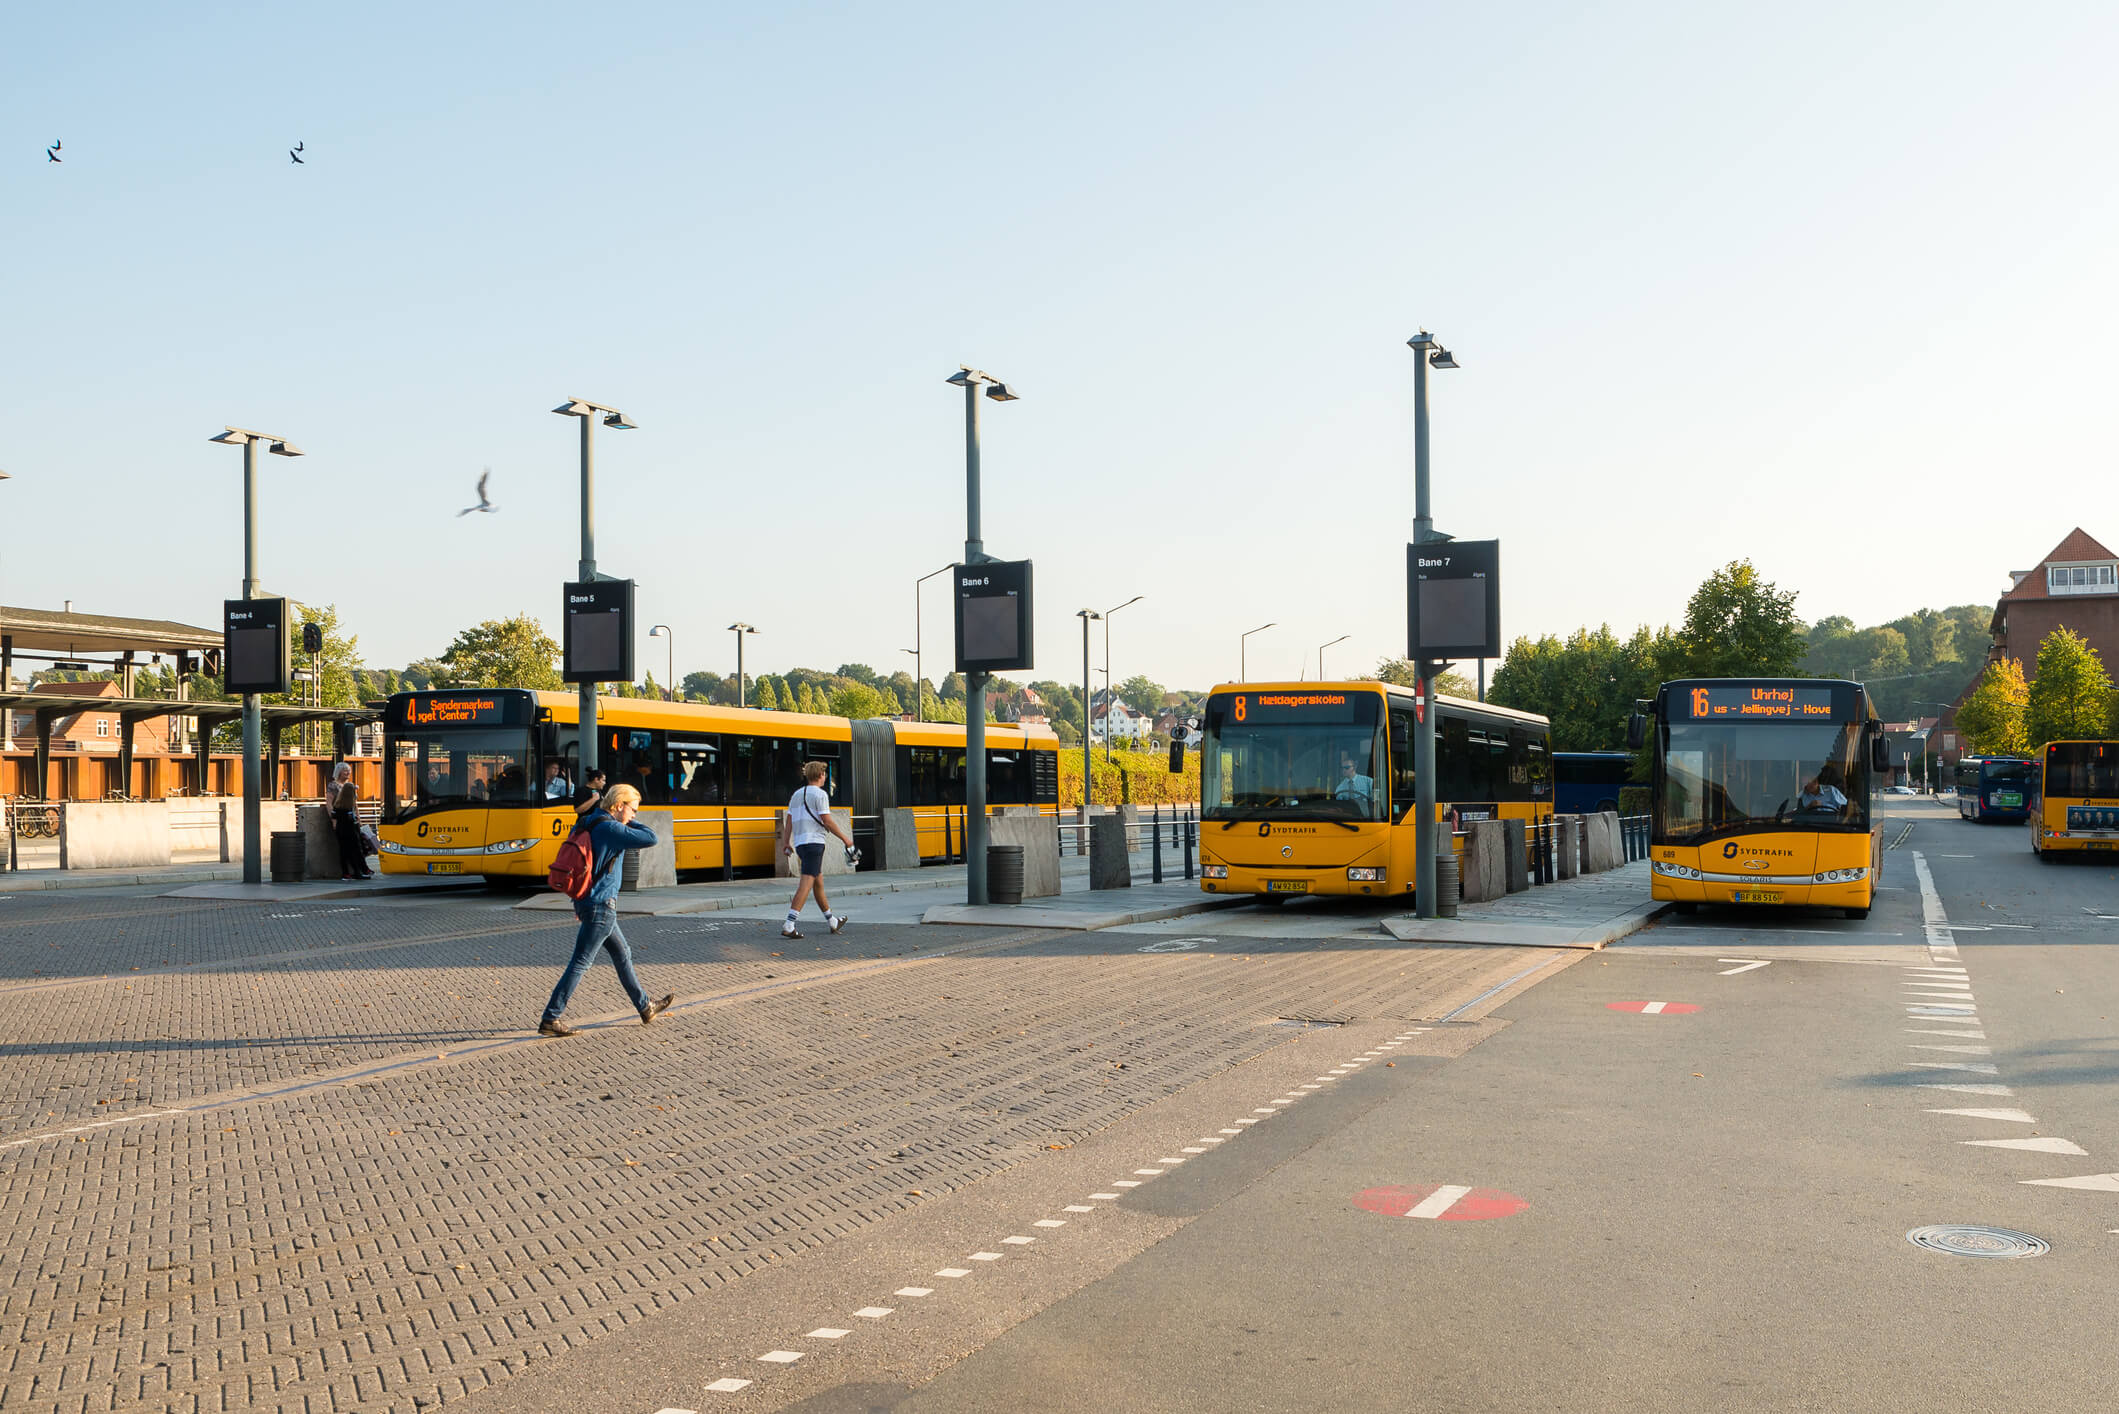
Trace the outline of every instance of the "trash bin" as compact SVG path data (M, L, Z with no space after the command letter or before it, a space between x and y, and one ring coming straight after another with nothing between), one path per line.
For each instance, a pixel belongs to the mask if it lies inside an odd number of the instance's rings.
M989 901L994 904L1016 905L1022 902L1024 884L1024 858L1023 847L1019 845L991 845L987 851L987 865Z
M1457 918L1460 898L1460 858L1453 849L1444 848L1438 852L1435 859L1436 899L1435 917Z
M301 883L305 877L306 845L304 836L300 831L271 832L269 850L270 878L273 883Z

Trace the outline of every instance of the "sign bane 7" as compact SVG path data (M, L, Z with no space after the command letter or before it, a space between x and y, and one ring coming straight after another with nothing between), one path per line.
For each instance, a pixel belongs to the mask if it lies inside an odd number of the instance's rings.
M233 695L283 694L289 689L291 648L289 637L288 600L278 597L224 601L224 690Z
M1498 588L1498 540L1480 541L1432 541L1407 546L1409 659L1417 662L1496 658L1502 656Z
M954 567L955 668L961 673L1029 670L1034 666L1032 581L1032 561L991 561Z
M635 674L634 643L634 581L627 579L600 579L584 582L568 582L564 587L562 680L571 683L632 682Z

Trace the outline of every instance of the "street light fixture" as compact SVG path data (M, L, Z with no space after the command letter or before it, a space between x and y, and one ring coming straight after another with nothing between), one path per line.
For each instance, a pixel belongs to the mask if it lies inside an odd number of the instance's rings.
M1341 635L1340 637L1320 646L1318 650L1319 660L1319 681L1326 680L1324 670L1324 651L1330 647L1347 640L1352 635Z
M915 711L916 721L924 721L924 694L925 684L922 652L923 640L921 613L920 587L929 579L949 572L954 566L946 565L917 579L915 586L915 647L910 651L916 658Z
M1105 659L1104 670L1106 693L1105 717L1106 729L1105 739L1107 762L1113 760L1110 726L1110 714L1113 679L1110 670L1110 627L1109 620L1117 611L1140 601L1145 596L1137 595L1120 605L1105 611L1102 617L1105 621Z
M748 623L738 622L730 625L728 630L735 634L736 640L738 675L738 707L746 706L745 681L743 662L745 636L754 634L758 631Z
M1415 904L1417 917L1427 920L1436 916L1436 716L1432 709L1433 682L1440 665L1427 659L1414 664L1419 707L1415 727ZM1406 342L1415 353L1414 412L1415 500L1414 541L1417 545L1450 538L1434 531L1430 508L1429 433L1427 378L1428 368L1453 369L1460 365L1424 328Z
M667 650L666 700L674 702L674 680L673 653L674 634L667 625L656 625L651 628L649 636L665 636Z
M245 693L242 700L243 786L242 826L244 847L243 882L253 884L262 882L262 846L260 756L262 745L261 700L257 693ZM305 454L282 436L226 425L224 432L208 439L212 442L243 447L244 547L243 599L248 600L257 596L255 455L257 443L266 441L272 454L294 458Z
M1248 637L1276 626L1278 623L1268 623L1240 635L1240 666L1239 681L1247 681L1247 641Z
M967 905L982 906L988 902L986 849L988 837L984 690L990 674L976 670L966 675L966 722L967 756L964 844L966 857ZM987 562L981 533L980 462L978 393L983 390L989 399L1000 402L1017 400L1019 395L1003 381L963 364L944 381L963 389L965 396L966 472L966 531L964 563L971 566Z
M616 409L575 397L550 411L580 419L580 541L579 580L584 583L598 580L594 548L593 489L593 424L597 413L601 413L603 425L618 430L632 430L638 425ZM583 780L598 767L597 736L597 683L584 681L579 686L578 763Z

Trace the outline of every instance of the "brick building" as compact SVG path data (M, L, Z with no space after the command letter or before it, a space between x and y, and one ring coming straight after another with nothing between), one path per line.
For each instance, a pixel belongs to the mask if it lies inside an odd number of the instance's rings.
M51 746L57 751L118 753L121 742L121 723L117 710L98 710L92 699L121 697L121 686L113 680L94 681L51 681L38 684L30 691L37 696L71 696L85 699L79 712L54 720L51 730ZM135 728L135 751L162 755L169 750L167 717L141 720ZM35 734L34 714L16 711L7 735L29 737Z
M2038 646L2055 628L2066 628L2082 636L2110 668L2119 669L2119 556L2077 527L2031 570L2011 573L2013 587L1999 598L1990 625L1989 663L2013 657L2021 661L2027 680L2035 675Z

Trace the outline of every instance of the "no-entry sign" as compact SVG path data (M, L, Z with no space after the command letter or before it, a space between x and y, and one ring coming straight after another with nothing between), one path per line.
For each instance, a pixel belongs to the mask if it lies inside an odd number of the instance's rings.
M1353 1198L1356 1207L1388 1217L1456 1221L1482 1220L1513 1215L1528 1208L1528 1201L1516 1195L1492 1188L1432 1184L1415 1186L1389 1186L1366 1189Z
M1658 1001L1635 1001L1609 1002L1606 1008L1617 1011L1661 1015L1694 1013L1701 1009L1698 1005L1678 1002Z

